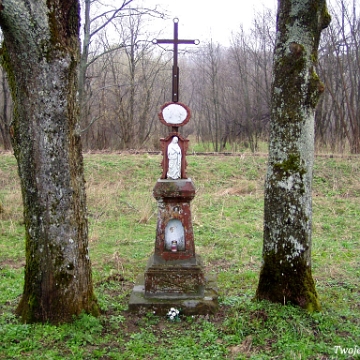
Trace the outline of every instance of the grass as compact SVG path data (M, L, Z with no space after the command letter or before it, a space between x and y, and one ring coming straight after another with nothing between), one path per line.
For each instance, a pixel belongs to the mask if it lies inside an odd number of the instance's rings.
M261 263L263 215L263 187L267 158L252 156L188 156L188 175L195 183L197 194L192 203L192 211L196 251L202 256L207 272L217 274L221 306L218 313L212 316L181 317L180 323L150 314L131 315L127 311L129 297L136 277L143 271L154 246L157 206L152 196L152 190L160 173L160 157L155 155L96 154L85 155L85 161L89 215L89 239L95 289L102 312L100 317L96 318L83 314L72 323L58 326L43 324L24 325L12 314L22 294L25 245L21 198L15 160L11 154L1 154L0 162L0 359L242 359L360 359L360 264L359 260L360 250L360 164L357 159L318 157L315 162L313 198L313 274L323 309L320 313L309 314L296 307L253 301Z

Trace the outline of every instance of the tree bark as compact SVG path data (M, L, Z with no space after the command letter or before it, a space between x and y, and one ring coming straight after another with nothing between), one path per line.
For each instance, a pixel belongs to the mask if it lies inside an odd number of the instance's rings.
M9 91L6 79L5 74L3 71L1 75L2 97L2 117L0 114L0 130L1 136L3 140L3 146L4 150L11 150L10 130L9 123L10 122L9 117Z
M23 198L26 245L26 259L24 293L16 311L24 322L45 322L58 323L71 321L73 316L85 312L98 314L98 307L93 292L91 268L88 250L88 229L86 213L86 202L80 137L77 131L79 112L77 97L79 50L79 0L3 0L0 12L0 25L4 34L4 43L2 52L14 103L14 116L11 130L14 153L17 160Z
M277 34L274 54L271 111L271 122L268 169L265 185L265 200L263 261L256 295L256 299L267 299L273 302L292 303L312 311L320 310L320 305L311 272L311 249L312 197L311 193L313 170L314 142L314 110L323 88L313 66L317 63L317 53L321 31L329 24L330 20L326 5L326 0L280 0L277 15Z

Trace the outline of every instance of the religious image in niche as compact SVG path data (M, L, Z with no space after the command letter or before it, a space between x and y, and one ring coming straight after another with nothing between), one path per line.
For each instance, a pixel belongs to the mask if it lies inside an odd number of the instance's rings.
M168 160L168 164L167 178L175 180L180 178L181 176L181 163L182 155L180 146L178 144L178 137L174 136L172 140L168 146L167 152Z

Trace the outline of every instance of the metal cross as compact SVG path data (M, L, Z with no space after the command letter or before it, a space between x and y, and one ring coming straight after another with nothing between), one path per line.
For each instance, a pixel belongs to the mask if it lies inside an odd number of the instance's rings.
M177 18L173 18L174 26L174 39L154 39L153 42L155 44L173 44L174 46L173 72L172 79L172 102L179 102L179 78L178 55L178 44L193 44L197 45L200 43L199 40L184 40L178 39L178 25L179 19Z

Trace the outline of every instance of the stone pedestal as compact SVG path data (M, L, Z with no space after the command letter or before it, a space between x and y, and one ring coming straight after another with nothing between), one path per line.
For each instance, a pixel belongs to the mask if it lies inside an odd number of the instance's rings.
M154 187L153 194L158 203L158 214L155 245L155 263L162 263L175 260L187 260L195 262L195 251L193 231L190 204L191 200L195 197L195 187L190 179L169 180L159 179ZM176 251L172 251L172 241L176 241Z
M129 306L129 311L138 311L142 308L146 311L154 311L159 314L166 314L171 307L176 307L181 309L183 313L188 315L214 313L217 308L217 296L215 280L205 276L200 258L195 253L194 239L190 207L190 203L195 195L195 187L190 179L169 180L159 179L153 190L153 194L158 203L158 214L154 254L149 259L144 276L139 277L131 296Z
M162 298L184 298L189 297L200 298L204 296L205 277L204 276L201 262L199 258L195 258L195 263L187 260L169 261L165 263L157 262L154 254L149 260L147 268L144 275L145 283L145 296L149 298L153 297Z

